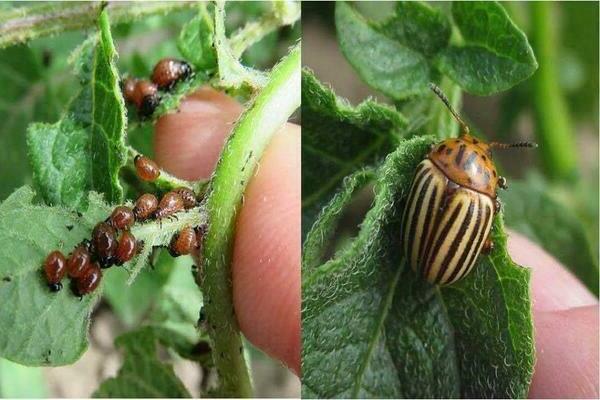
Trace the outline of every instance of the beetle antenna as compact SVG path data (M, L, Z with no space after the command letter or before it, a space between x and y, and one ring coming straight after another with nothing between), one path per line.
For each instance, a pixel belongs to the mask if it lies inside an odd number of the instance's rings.
M459 124L461 128L461 132L460 136L466 135L470 134L470 130L468 126L462 119L458 113L454 110L450 103L448 99L439 87L433 83L430 82L429 85L430 89L436 94L449 110L452 114Z
M489 148L507 149L510 148L536 148L538 147L537 143L531 142L525 142L509 143L511 144L505 143L492 142L490 143L489 144Z

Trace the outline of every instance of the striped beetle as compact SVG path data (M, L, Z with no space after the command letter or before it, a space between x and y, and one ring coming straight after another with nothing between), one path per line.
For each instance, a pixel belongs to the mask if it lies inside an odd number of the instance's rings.
M432 284L446 285L451 284L465 277L471 271L481 251L489 252L493 246L490 235L494 214L498 212L500 207L496 192L497 188L506 189L506 178L498 176L491 154L491 148L536 147L534 143L524 142L511 144L485 143L470 135L470 129L450 104L448 100L437 86L430 84L431 88L447 107L461 127L458 138L447 139L432 147L426 158L418 165L411 187L403 217L403 230L402 235L406 258L412 269Z

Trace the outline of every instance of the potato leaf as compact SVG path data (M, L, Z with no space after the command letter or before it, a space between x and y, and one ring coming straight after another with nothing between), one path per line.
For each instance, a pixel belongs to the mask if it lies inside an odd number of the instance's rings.
M367 84L395 100L401 100L427 91L427 85L430 80L430 68L426 59L423 55L386 34L389 30L379 31L352 6L345 2L336 2L335 21L340 47L344 55L360 76Z
M91 191L87 200L88 208L82 215L59 206L50 207L33 203L34 193L29 187L22 187L0 205L0 238L11 245L0 252L5 261L0 264L0 304L13 304L13 307L0 307L0 356L25 365L60 365L72 363L82 355L87 345L87 327L90 313L102 290L103 283L92 295L85 295L81 301L68 289L69 280L65 278L63 284L67 287L58 293L51 293L46 286L41 266L47 254L56 249L60 250L66 255L82 240L90 237L93 227L110 214L110 208L97 193ZM177 219L136 224L131 230L136 239L145 243L144 251L122 267L131 271L128 275L120 274L113 269L102 272L106 276L115 272L129 282L133 282L140 270L146 265L152 246L167 246L172 236L186 226L195 226L205 223L205 217L197 207L178 215Z
M302 71L302 108L303 126L302 155L303 163L312 167L303 169L302 180L302 232L307 232L321 208L331 197L344 177L365 166L373 165L393 149L401 134L405 121L402 115L385 105L368 100L355 107L350 106L345 100L337 97L331 90L320 83L309 70Z
M476 1L472 2L452 2L452 14L455 22L465 42L464 46L450 46L439 54L436 64L438 68L461 86L465 90L476 95L489 95L509 89L532 75L538 67L535 57L526 36L512 21L505 10L499 3L490 1Z
M116 344L124 350L124 362L116 377L104 381L92 397L103 398L187 398L192 397L183 384L175 374L172 366L159 359L157 349L158 339L152 327L145 327L135 331L127 333L117 338Z
M112 40L106 10L99 19L98 32L82 45L75 58L75 68L83 86L80 93L72 102L67 112L59 122L53 124L39 123L31 124L28 130L27 139L35 186L48 204L61 204L85 210L87 197L86 192L93 190L104 194L109 201L114 203L122 201L123 191L117 175L127 159L124 141L126 119L124 104L118 82L118 73L114 64L116 53Z
M497 246L489 257L481 256L473 272L458 284L440 289L421 280L403 263L399 231L403 207L416 165L422 160L432 140L426 136L402 142L378 170L374 204L361 225L359 234L345 250L324 264L303 271L303 397L406 397L410 398L453 397L526 397L533 369L534 351L529 292L529 271L513 264L506 251L506 241L501 217L496 218L493 237ZM331 218L344 205L334 199L319 218ZM316 228L309 233L306 243L315 243L314 235L321 235L322 231Z
M200 3L198 6L198 14L182 28L177 43L177 47L186 60L192 64L196 69L207 72L215 69L217 64L216 54L214 44L214 21L207 9L206 3Z
M442 49L446 47L450 38L451 28L449 20L440 9L423 2L417 1L400 1L396 3L394 15L382 23L378 28L382 33L405 46L409 47L425 56L425 57L430 58Z
M21 187L0 205L0 240L12 245L2 247L0 269L0 304L12 306L0 308L0 356L24 365L36 366L45 365L62 365L72 363L82 355L87 346L87 333L88 317L99 296L99 290L81 300L73 295L66 284L64 289L57 293L51 293L46 286L41 266L47 254L56 249L67 253L84 238L88 237L94 224L108 215L108 207L96 193L88 198L89 209L80 217L76 213L60 207L50 207L33 203L34 193L29 187Z

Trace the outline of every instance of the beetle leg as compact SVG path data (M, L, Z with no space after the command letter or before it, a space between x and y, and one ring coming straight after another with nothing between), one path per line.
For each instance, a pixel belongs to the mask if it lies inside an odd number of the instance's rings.
M491 252L494 248L494 244L491 238L491 237L488 236L488 237L485 241L482 248L482 253L487 255L491 253Z
M501 189L505 190L508 189L508 186L506 178L502 176L501 175L498 179L498 185Z
M501 210L501 204L499 200L498 199L494 199L494 212L497 213Z

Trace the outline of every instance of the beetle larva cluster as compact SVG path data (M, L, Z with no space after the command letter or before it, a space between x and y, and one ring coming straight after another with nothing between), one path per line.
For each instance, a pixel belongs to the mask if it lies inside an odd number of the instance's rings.
M62 280L67 274L72 280L74 293L79 296L93 292L98 286L102 277L102 269L109 268L115 265L119 266L132 259L143 248L143 243L136 240L130 229L136 222L140 223L149 219L158 220L172 216L179 212L188 210L198 205L199 200L190 188L180 187L163 195L160 201L151 193L142 194L136 201L133 208L125 206L117 206L106 220L98 223L92 231L91 240L83 240L67 258L58 250L51 252L46 258L43 265L43 270L46 281L51 291L56 292L62 289ZM168 250L174 256L189 254L200 247L201 232L200 228L185 227L181 232L175 234Z
M439 88L432 84L431 88L437 94L457 120L461 128L459 138L448 139L432 147L426 158L418 166L411 187L404 212L402 237L406 259L411 268L432 284L446 285L451 284L465 277L472 269L480 253L492 248L490 235L494 214L498 212L500 207L497 197L497 188L506 189L506 180L498 175L492 159L491 148L535 147L535 144L526 142L511 144L485 143L470 135L469 128L453 109Z

